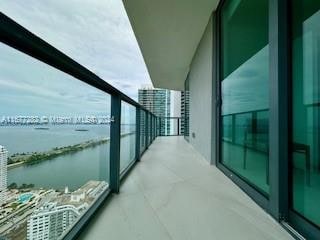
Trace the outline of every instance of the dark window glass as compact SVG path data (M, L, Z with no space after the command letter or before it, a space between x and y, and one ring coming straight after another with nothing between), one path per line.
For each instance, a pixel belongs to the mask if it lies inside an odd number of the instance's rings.
M320 197L320 117L320 19L320 2L309 0L293 0L293 37L292 42L293 60L292 64L293 82L293 127L292 160L293 184L292 188L293 196L293 209L320 227L320 209L319 205Z
M221 19L222 67L222 81L221 85L222 99L222 141L221 145L222 149L222 163L240 176L265 193L269 193L268 172L268 140L269 132L268 122L269 94L269 67L268 22L268 0L230 0L225 2L221 15Z

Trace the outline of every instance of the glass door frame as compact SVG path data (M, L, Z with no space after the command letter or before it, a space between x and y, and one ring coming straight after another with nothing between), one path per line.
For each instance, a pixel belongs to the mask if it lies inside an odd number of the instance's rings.
M215 144L216 152L212 157L213 163L228 177L234 182L258 204L287 229L292 234L296 236L299 235L296 230L308 239L316 239L316 236L320 236L320 229L316 227L308 221L292 210L292 177L290 161L292 150L291 138L292 134L292 123L291 119L292 107L292 84L291 61L292 63L291 32L292 21L291 14L291 0L269 0L269 109L269 163L270 189L269 196L263 195L251 184L221 163L222 123L221 111L222 101L221 97L222 61L221 51L222 47L221 38L221 14L223 6L227 0L221 0L216 11L213 14L213 50L212 55L213 69L212 74L216 87L213 91L213 95L216 95L213 117L217 116L216 121L212 126L215 131Z

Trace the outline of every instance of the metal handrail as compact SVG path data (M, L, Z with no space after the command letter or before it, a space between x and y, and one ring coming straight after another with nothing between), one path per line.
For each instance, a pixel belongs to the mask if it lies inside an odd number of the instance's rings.
M119 90L114 87L92 72L59 50L26 29L4 14L0 12L0 41L5 44L20 51L69 75L74 77L79 80L106 93L110 94L111 98L111 116L113 120L110 124L110 186L77 222L71 228L63 237L66 239L74 239L93 215L98 208L110 194L111 192L118 193L120 186L120 182L123 176L128 173L131 168L136 164L133 163L138 161L144 152L152 142L158 135L155 124L152 127L151 123L159 121L155 115L137 102ZM120 143L121 105L121 100L126 102L137 108L136 109L136 152L134 161L125 170L125 172L120 173ZM140 118L140 114L143 110L146 113L144 122L145 126L145 135L141 135L140 126L141 128ZM140 138L145 137L146 148L141 153L140 148Z

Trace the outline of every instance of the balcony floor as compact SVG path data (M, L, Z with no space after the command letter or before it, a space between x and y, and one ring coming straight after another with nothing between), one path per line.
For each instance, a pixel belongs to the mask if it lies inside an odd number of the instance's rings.
M99 211L80 236L79 240L105 239L114 240L192 240L231 240L235 239L240 240L280 240L293 239L283 228L257 205L230 180L215 167L210 165L181 137L158 137L126 179L122 186L120 194L112 196L110 200Z

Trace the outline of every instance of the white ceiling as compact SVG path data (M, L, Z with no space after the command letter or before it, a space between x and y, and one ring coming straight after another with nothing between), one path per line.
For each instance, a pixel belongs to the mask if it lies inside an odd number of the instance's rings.
M127 12L148 69L154 87L178 90L184 90L184 82L189 71L189 67L195 52L203 34L212 12L216 9L217 4L219 0L123 0Z

